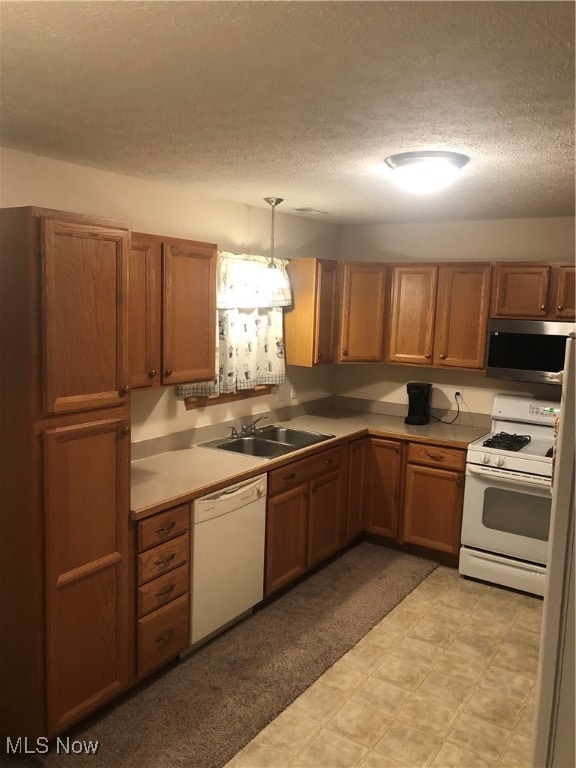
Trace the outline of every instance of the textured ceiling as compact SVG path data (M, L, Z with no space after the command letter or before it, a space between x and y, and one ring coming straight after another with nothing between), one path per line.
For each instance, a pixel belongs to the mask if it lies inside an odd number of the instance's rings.
M574 215L574 2L227 2L8 2L0 2L2 112L0 141L6 146L137 177L187 185L204 194L262 207L266 195L283 196L282 212L299 212L337 223L358 223L559 216ZM472 157L455 186L435 196L414 197L395 189L378 171L388 154L415 149L453 149Z

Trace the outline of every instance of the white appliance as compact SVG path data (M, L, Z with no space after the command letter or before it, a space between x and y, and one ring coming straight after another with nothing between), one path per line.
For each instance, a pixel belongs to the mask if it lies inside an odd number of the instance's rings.
M240 483L199 499L193 503L193 522L191 588L191 647L204 642L249 612L263 597L267 475L261 475L246 482Z
M466 475L459 570L461 574L477 578L539 595L544 594L552 495L551 489L554 422L560 411L559 403L520 396L498 395L494 402L491 432L470 444L467 451Z
M575 606L576 602L575 571L575 488L576 360L575 342L573 333L567 344L563 375L561 409L554 463L548 575L544 603L539 665L537 704L533 766L576 766L574 681L575 677Z

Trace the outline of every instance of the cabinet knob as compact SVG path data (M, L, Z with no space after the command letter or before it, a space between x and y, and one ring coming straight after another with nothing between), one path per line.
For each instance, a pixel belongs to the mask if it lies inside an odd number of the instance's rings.
M156 377L157 375L157 371L153 369L147 373L149 379L152 379Z
M447 355L445 354L441 354L439 355L440 359L445 360L447 357Z
M540 309L541 311L545 311L546 310L546 306L545 304L541 304Z
M564 306L562 305L558 305L557 308L558 311L562 311L564 310Z
M166 369L164 373L165 377L169 377L172 376L173 372L171 369L168 369L167 371Z
M440 454L433 453L427 452L427 456L431 459L435 461L442 461L444 460L444 456Z
M129 435L131 430L129 426L123 426L121 430L121 434L125 436Z
M431 353L425 353L425 355L424 355L426 359L430 359L431 357Z
M342 353L344 357L350 356L349 355L349 351L347 350L343 350L343 353Z
M120 396L123 397L127 396L130 392L131 390L130 386L127 385L120 388L119 393Z

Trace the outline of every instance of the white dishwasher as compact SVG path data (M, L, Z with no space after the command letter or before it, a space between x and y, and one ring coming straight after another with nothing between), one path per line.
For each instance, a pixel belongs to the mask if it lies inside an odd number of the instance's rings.
M193 503L193 521L191 587L191 647L208 639L250 611L252 607L263 599L266 506L267 476L261 475L199 499Z

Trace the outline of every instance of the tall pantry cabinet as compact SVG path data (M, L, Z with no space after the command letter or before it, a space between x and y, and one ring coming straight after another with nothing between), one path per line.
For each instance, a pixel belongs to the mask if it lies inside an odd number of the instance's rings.
M0 370L2 409L0 473L1 486L0 573L1 616L0 629L0 732L12 735L52 736L69 727L128 686L133 679L132 564L129 519L130 438L126 306L129 227L122 221L34 208L17 208L1 210L2 253L1 268L0 341L3 354Z

